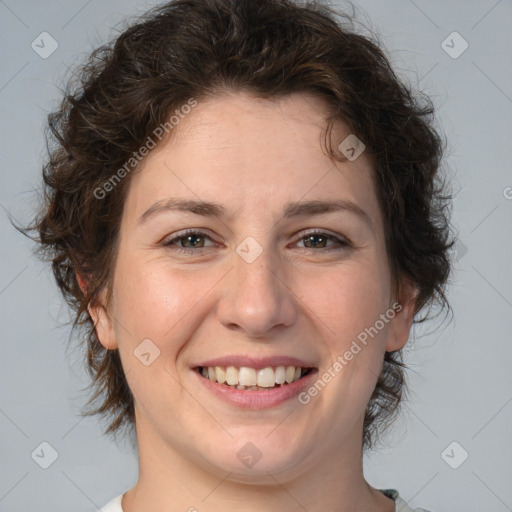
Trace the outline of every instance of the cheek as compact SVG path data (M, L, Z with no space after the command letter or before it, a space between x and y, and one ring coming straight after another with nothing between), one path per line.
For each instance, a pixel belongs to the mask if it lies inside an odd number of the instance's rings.
M187 339L191 336L203 316L207 293L221 277L214 272L188 271L172 267L160 258L141 257L119 262L116 285L114 289L114 309L118 322L116 326L116 336L121 352L133 351L143 340L149 338L157 345L161 352L169 356L176 355Z
M303 282L304 289L309 291L304 293L306 304L321 320L333 344L343 346L347 342L357 337L360 332L374 324L381 314L385 312L389 302L389 280L387 274L381 271L377 265L370 262L355 262L332 270L320 278L308 279Z
M197 304L204 294L205 282L196 275L183 273L170 268L161 262L145 258L138 261L120 261L118 267L118 278L114 288L115 335L127 380L136 402L148 411L157 410L161 394L166 387L173 390L173 382L179 378L174 367L180 352L197 327ZM144 360L146 353L150 355Z
M325 416L332 417L332 421L341 432L347 428L347 423L360 421L364 414L381 369L389 323L381 320L389 305L389 282L385 274L381 277L377 266L354 264L324 277L314 296L307 303L310 310L309 317L321 319L314 320L316 328L322 332L326 350L327 366L321 369L316 383L307 392L313 398L318 397L317 405ZM323 382L327 382L325 394Z

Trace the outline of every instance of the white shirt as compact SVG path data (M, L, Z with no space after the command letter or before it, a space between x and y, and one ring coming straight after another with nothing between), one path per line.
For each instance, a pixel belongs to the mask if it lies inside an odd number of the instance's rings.
M421 508L411 509L407 504L399 495L395 489L387 489L385 490L379 490L382 492L388 497L389 497L395 501L395 512L429 512L428 510ZM121 504L122 496L124 495L119 495L103 507L101 508L101 512L123 512Z

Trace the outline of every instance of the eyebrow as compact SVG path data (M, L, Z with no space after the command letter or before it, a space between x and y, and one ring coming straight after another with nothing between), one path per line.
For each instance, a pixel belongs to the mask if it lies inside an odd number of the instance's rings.
M282 217L288 219L296 217L316 215L341 211L347 211L356 215L361 219L374 231L373 223L369 215L359 205L352 201L339 199L341 200L315 200L300 202L291 202L286 205ZM189 200L173 198L169 198L155 203L142 214L139 219L139 224L145 222L150 217L158 213L169 211L178 211L187 212L206 217L227 218L227 211L225 207L218 203L193 200Z

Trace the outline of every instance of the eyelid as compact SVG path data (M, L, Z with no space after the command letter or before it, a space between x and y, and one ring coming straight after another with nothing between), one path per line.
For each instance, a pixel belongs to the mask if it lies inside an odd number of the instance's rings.
M184 230L173 233L170 238L166 236L161 243L162 245L166 246L170 246L174 242L189 235L194 234L201 235L205 238L207 238L214 242L215 241L208 231L204 231L203 229L199 228L189 228ZM188 248L180 248L186 250Z
M326 252L331 250L342 249L346 249L354 246L352 244L345 236L339 234L335 234L326 229L314 228L309 228L298 233L295 237L297 239L296 243L300 242L303 238L310 236L320 235L335 243L332 246L318 249L304 247L301 249L309 250L313 252Z
M332 232L330 230L319 228L308 228L303 230L302 230L295 235L296 238L301 238L312 235L324 235L342 242L351 243L346 236Z

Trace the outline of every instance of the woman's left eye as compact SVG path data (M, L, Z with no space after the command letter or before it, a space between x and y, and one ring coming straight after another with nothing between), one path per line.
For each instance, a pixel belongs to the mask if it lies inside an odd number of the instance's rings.
M337 249L347 247L349 246L349 243L345 240L321 231L316 231L305 234L302 234L300 240L302 240L305 246L305 248L310 249L320 248L321 249ZM326 246L329 241L335 243L329 247Z

